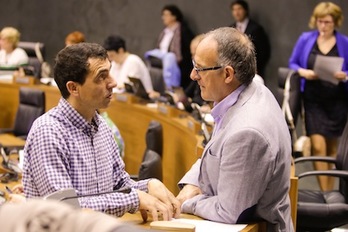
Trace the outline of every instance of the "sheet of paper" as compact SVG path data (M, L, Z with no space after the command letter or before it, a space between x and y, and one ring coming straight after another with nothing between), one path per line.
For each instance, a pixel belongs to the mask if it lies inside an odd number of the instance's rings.
M314 66L314 72L318 75L319 79L330 82L331 83L336 85L340 82L334 77L334 73L342 70L342 67L344 60L342 57L335 57L327 56L317 55Z
M227 224L214 222L205 220L185 219L172 219L179 222L192 224L195 225L196 229L195 231L198 232L210 232L214 231L225 232L238 232L244 229L247 225L245 224Z

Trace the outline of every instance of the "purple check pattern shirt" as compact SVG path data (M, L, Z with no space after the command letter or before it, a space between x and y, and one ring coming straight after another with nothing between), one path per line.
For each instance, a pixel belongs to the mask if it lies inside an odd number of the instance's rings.
M124 169L125 165L120 157L117 145L114 139L112 132L100 115L96 114L91 123L87 122L65 99L61 98L58 106L49 111L35 121L29 133L24 151L25 152L23 176L24 193L27 198L41 197L61 189L68 188L74 188L79 195L107 192L127 186L132 187L131 194L115 193L102 195L94 197L89 197L79 198L81 207L88 208L120 216L127 212L133 213L137 211L139 207L139 200L136 189L147 191L147 186L148 180L136 182L131 179Z

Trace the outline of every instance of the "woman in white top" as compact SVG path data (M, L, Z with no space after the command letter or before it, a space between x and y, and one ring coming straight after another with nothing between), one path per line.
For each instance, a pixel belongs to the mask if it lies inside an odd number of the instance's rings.
M6 27L1 30L0 35L0 67L10 68L13 67L17 67L23 65L27 65L29 61L29 59L26 53L23 49L17 47L20 38L20 34L17 29L16 29L12 27Z
M165 5L162 10L162 22L165 27L160 34L158 40L157 49L150 50L145 53L145 58L155 57L161 60L163 69L163 77L168 89L172 87L179 86L186 88L192 81L189 77L192 70L192 64L190 50L190 43L193 38L193 33L187 25L183 17L181 10L175 5Z
M111 65L110 75L116 80L118 89L124 89L124 83L129 83L130 81L128 77L134 77L140 79L144 87L150 98L158 97L159 94L153 90L153 86L149 72L146 66L139 56L129 53L126 49L125 39L115 35L111 35L105 39L104 44L104 48L107 50L108 56L111 61L112 67Z

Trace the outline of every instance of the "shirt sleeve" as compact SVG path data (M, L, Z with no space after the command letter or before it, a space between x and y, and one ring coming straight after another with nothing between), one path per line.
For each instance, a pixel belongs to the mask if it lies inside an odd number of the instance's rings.
M259 132L252 130L238 132L228 138L221 149L220 165L218 175L217 192L213 196L205 194L198 195L184 202L182 209L182 213L189 213L214 221L228 223L236 223L240 215L246 210L256 205L263 194L271 177L274 167L274 163L272 160L268 142L265 139ZM201 163L207 162L204 157ZM210 154L206 154L208 157Z
M70 164L67 155L69 151L63 137L54 125L46 125L35 128L29 135L25 149L25 158L23 176L24 193L27 198L42 197L61 189L74 188L71 178L68 172L68 168ZM118 189L122 187L129 186L133 190L128 194L121 193L101 194L100 196L86 197L78 198L82 208L88 208L120 216L127 212L133 213L137 211L139 207L139 199L136 189L147 191L147 186L148 180L136 182L131 179L124 169L124 165L117 161L114 170L114 174L117 178L114 189ZM121 160L117 153L115 156L117 160Z

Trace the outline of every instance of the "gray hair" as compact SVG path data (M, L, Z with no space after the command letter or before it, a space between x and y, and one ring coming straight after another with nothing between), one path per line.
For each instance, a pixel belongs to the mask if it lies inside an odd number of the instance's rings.
M237 30L231 27L223 27L211 31L206 34L206 38L209 37L213 38L218 44L217 53L218 51L218 64L222 66L233 66L237 80L246 85L250 84L256 72L256 60L254 46L250 39L246 35L241 33Z

